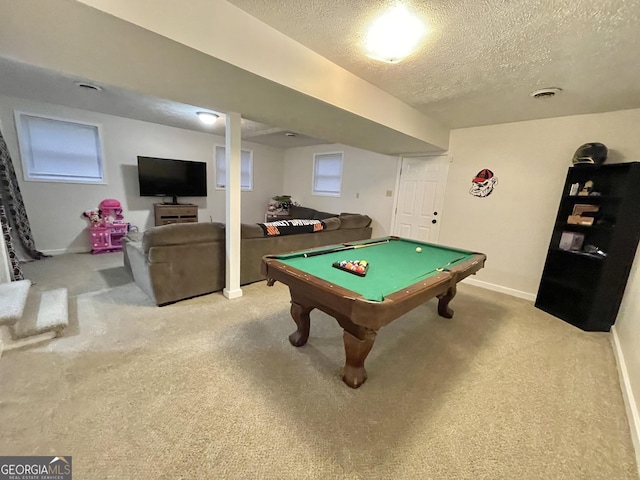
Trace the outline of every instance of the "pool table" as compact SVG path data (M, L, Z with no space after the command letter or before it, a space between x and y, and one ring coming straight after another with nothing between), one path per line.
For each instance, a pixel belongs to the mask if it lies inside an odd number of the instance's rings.
M310 312L316 308L335 318L344 331L343 338L346 358L342 379L349 387L358 388L368 377L363 363L372 348L379 329L434 297L438 297L438 314L449 319L454 315L449 305L456 293L456 283L483 268L486 258L484 254L391 236L278 255L267 255L262 258L262 271L271 287L277 280L289 286L291 298L291 315L298 329L289 336L290 343L297 348L307 343L310 331ZM364 277L335 267L334 262L364 260L369 264Z

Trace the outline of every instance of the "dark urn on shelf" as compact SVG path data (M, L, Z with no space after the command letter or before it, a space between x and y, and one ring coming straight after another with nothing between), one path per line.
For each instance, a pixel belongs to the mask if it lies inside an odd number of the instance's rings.
M278 210L287 210L287 212L293 203L290 195L282 195L278 196L275 196L271 198L276 201L276 206Z

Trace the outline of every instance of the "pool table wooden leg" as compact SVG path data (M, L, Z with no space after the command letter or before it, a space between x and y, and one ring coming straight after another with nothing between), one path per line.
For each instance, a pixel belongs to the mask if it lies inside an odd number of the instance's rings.
M449 288L445 294L438 296L439 300L438 307L438 314L443 317L452 319L454 312L449 306L450 301L453 299L457 292L457 288L455 284Z
M290 311L293 319L298 327L296 331L289 336L289 341L293 346L298 347L305 345L307 343L310 331L310 313L313 309L313 307L307 307L299 304L292 301Z
M358 338L344 329L343 339L345 348L345 355L346 359L342 377L344 382L349 386L353 388L358 388L367 380L367 374L364 365L365 360L372 348L376 337L376 332L368 329L361 334L362 338Z

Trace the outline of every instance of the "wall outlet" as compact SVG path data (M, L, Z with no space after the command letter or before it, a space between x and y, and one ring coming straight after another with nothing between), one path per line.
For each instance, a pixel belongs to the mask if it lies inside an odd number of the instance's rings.
M392 192L391 190L387 190L386 193L386 197L390 197L392 196Z

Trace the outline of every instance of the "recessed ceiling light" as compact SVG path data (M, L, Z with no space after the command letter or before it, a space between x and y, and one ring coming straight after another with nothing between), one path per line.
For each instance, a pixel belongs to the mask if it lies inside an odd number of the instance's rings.
M422 22L402 5L398 4L378 18L370 27L365 38L365 45L366 55L374 59L392 63L397 63L414 51L418 43L425 33L426 29Z
M207 125L213 125L219 117L220 116L216 114L211 112L206 112L200 111L202 112L197 112L197 114L202 123L203 123Z
M561 88L553 87L549 87L551 88L546 88L540 89L533 91L529 94L531 97L539 99L544 98L549 98L555 96L556 94L561 92L562 90Z
M84 89L98 91L102 91L103 89L102 87L91 83L76 81L78 82L74 82L75 85Z
M292 132L285 132L285 136L292 137L296 137L297 135L296 133Z

